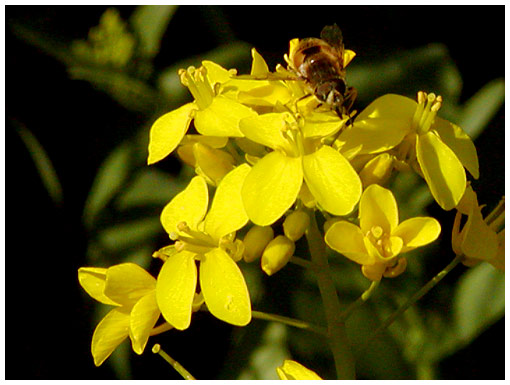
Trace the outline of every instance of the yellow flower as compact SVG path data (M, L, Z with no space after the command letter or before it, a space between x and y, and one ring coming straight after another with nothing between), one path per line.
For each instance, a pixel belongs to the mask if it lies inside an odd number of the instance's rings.
M442 97L418 92L418 103L406 97L390 94L378 98L356 117L352 128L345 131L340 135L337 144L345 155L350 158L355 155L373 154L392 150L398 160L404 161L416 169L425 179L435 200L445 211L455 207L463 196L466 184L465 167L476 180L479 175L476 148L467 134L458 126L436 115L442 103Z
M188 327L191 320L192 306L197 284L197 270L196 261L199 261L201 293L210 312L216 317L231 324L243 326L251 321L251 305L248 291L243 275L236 263L243 256L243 246L241 241L235 239L235 232L247 223L248 218L244 210L240 196L241 185L251 167L245 164L236 168L224 177L218 187L210 209L206 216L209 201L206 180L200 176L194 177L185 190L178 194L164 209L161 215L161 223L172 239L176 241L174 245L168 248L168 257L157 278L156 293L157 302L164 318L176 328L182 330Z
M282 113L271 113L245 118L240 123L241 130L247 138L275 150L266 155L256 163L248 175L242 189L243 204L249 217L256 225L265 226L274 223L293 205L305 182L307 187L321 208L335 215L345 215L351 212L361 196L361 183L358 175L347 160L339 152L328 146L322 144L322 139L337 132L343 127L345 120L341 120L333 113L312 113L303 118L297 118L287 112Z
M463 265L472 266L483 261L491 264L496 268L504 272L505 268L505 254L504 229L500 228L504 226L504 200L497 206L495 210L484 219L481 212L482 206L478 205L477 195L469 185L464 195L458 206L452 233L452 241L453 249L457 255L464 255ZM467 220L461 231L460 226L462 214L467 215Z
M440 235L440 224L434 218L426 217L418 217L406 220L399 224L397 203L391 191L373 183L364 192L361 198L359 208L359 215L360 223L359 227L349 222L341 220L334 223L327 229L325 240L328 246L362 266L362 272L370 280L377 281L384 277L395 277L404 271L407 263L404 257L399 259L399 255L413 249L432 242Z
M312 371L300 364L295 361L289 360L285 360L282 366L277 368L277 373L281 380L322 380L322 378Z
M102 364L122 341L129 336L131 340L133 350L138 354L142 354L147 343L151 331L159 318L160 312L156 302L156 280L140 266L132 263L125 263L106 268L83 267L78 270L78 276L80 284L90 296L102 303L115 306L102 320L97 326L93 334L91 349L95 365L98 366Z
M243 137L239 129L239 122L242 118L256 114L255 112L237 101L222 94L221 85L229 81L231 76L234 72L229 71L210 61L204 61L199 69L190 66L187 70L180 70L181 82L188 87L195 100L180 107L162 116L152 125L150 136L148 164L152 164L166 157L180 144L193 119L196 130L201 134L206 136L227 137Z

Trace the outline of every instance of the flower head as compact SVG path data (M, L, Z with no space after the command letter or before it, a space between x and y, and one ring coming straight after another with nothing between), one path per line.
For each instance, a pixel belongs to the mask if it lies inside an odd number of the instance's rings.
M440 235L440 225L434 218L426 217L416 217L399 223L397 203L391 191L377 185L372 184L364 191L360 201L359 212L359 227L347 221L338 221L331 225L326 232L325 241L331 248L362 266L362 272L370 280L377 281L384 277L394 277L406 270L406 258L399 258L400 254L432 242Z
M227 174L218 186L214 199L208 213L208 192L205 178L198 176L193 178L186 189L173 198L171 202L165 207L161 215L162 225L176 243L165 250L167 258L157 278L156 293L157 302L165 319L176 328L182 330L190 326L192 307L197 285L197 260L200 266L200 288L209 311L218 318L231 324L245 326L251 319L251 306L248 290L242 274L236 263L243 256L243 246L241 241L235 240L235 232L246 224L248 220L240 198L240 189L246 175L251 168L247 165L242 165Z
M91 350L96 367L101 365L122 341L129 336L131 340L133 350L138 354L142 354L147 343L151 331L159 318L160 312L156 302L156 280L140 266L132 263L125 263L106 268L83 267L78 270L78 277L81 285L90 296L102 303L115 306L103 319L97 326L93 334Z
M474 178L478 178L478 160L475 147L468 135L458 126L436 115L442 104L442 98L433 94L418 92L418 103L404 96L389 94L378 98L357 116L351 129L345 130L339 137L337 144L343 153L350 158L355 155L374 154L391 150L398 161L406 163L417 170L425 179L435 200L444 210L450 210L457 205L464 193L466 182L465 167Z

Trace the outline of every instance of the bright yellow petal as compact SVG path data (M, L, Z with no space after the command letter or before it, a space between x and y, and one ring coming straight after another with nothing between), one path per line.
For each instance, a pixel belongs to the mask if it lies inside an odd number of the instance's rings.
M133 263L122 263L124 264L115 265L107 269L105 291L105 295L117 302L127 307L131 307L142 297L155 289L156 280L146 271L141 267Z
M234 74L230 71L211 61L203 60L202 64L207 70L207 76L211 84L220 83L224 83L230 80L231 76Z
M441 231L441 227L439 223L436 219L428 217L416 217L407 220L399 224L397 228L393 231L392 235L401 238L404 243L403 252L431 243L437 239Z
M323 146L317 151L303 157L303 167L304 177L307 185L312 194L323 209L334 215L345 215L350 213L358 202L360 197L362 188L360 178L351 165L342 155L329 146Z
M169 234L177 231L177 224L184 221L191 228L195 228L203 219L206 213L208 206L208 190L204 177L198 176L193 178L185 189L174 197L165 207L160 215L161 222L164 228Z
M243 164L226 175L220 183L217 189L210 209L205 220L205 232L212 236L214 239L218 240L223 236L233 232L244 226L248 221L248 217L245 211L241 196L241 189L245 179L251 168L247 164Z
M142 354L146 345L151 331L159 318L160 312L156 299L156 295L155 290L143 297L136 303L131 312L130 321L130 334L133 350L138 354Z
M472 211L461 233L462 241L461 248L463 253L468 257L489 262L496 257L499 245L497 233L490 228L484 221L479 207L473 206Z
M423 173L425 179L433 196L439 205L445 210L450 210L455 207L463 196L466 186L466 177L464 167L451 149L438 138L434 133L430 131L423 135L418 135L416 146L417 158Z
M292 205L295 201L300 190L303 180L303 175L301 159L288 157L277 151L268 154L255 165L247 175L241 191L244 206L249 218L256 224L262 226L270 225L280 218Z
M250 74L255 76L259 76L266 75L269 71L268 65L267 64L261 55L257 52L255 48L252 48L251 52L252 58L252 64Z
M355 262L359 264L368 264L373 263L373 259L369 255L365 246L363 233L359 227L349 222L344 221L340 221L334 223L327 231L325 235L325 243L331 248Z
M416 101L404 96L393 94L386 94L386 95L379 97L370 104L356 117L355 121L362 121L368 119L373 119L377 118L408 121L410 126L413 117L418 104Z
M203 135L227 137L242 137L243 135L239 128L239 123L242 118L257 115L254 111L238 102L220 95L221 96L214 97L212 102L208 107L203 110L197 110L194 123L198 132Z
M219 319L234 325L241 326L247 325L251 320L251 304L248 289L242 273L237 265L225 251L217 248L205 254L205 258L200 264L200 284L206 305L211 313Z
M166 157L176 148L183 138L189 127L192 117L192 112L198 108L194 103L189 103L164 115L155 121L151 128L150 133L148 164L152 164Z
M182 251L167 259L161 269L157 279L156 292L157 303L165 320L179 330L183 330L189 327L191 321L192 305L196 289L197 277L197 270L194 258L194 254L186 251Z
M323 137L328 136L333 134L341 128L345 122L345 120L341 120L335 113L313 112L306 116L304 123L303 129L302 129L304 137Z
M78 270L78 275L79 283L83 288L91 297L100 302L105 304L119 306L120 304L116 302L104 295L104 290L106 282L106 268L83 267Z
M472 140L462 129L462 128L444 119L436 117L434 123L431 128L437 131L442 140L455 154L460 161L476 180L479 176L479 166L476 148Z
M290 360L285 360L283 365L277 368L277 373L281 380L322 380L322 378L312 371L308 369L302 365L294 361Z
M373 183L364 191L360 201L359 209L360 227L364 233L369 232L375 226L381 227L384 233L389 234L397 227L399 220L397 203L391 191Z
M97 326L92 337L91 351L93 356L95 365L100 366L111 354L120 343L128 336L129 322L130 317L129 312L121 308L115 308L106 315Z
M246 137L255 142L274 149L285 149L289 145L287 140L283 135L283 133L287 128L286 118L288 115L284 113L267 113L269 114L259 115L243 119L240 124L241 130Z

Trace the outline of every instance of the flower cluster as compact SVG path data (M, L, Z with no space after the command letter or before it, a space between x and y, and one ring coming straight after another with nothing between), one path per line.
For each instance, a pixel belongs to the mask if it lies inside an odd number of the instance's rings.
M394 172L413 170L423 177L437 203L445 210L456 209L469 218L463 230L459 230L459 219L453 234L456 253L464 253L468 261L484 259L471 243L472 234L482 228L492 248L485 259L498 267L502 264L500 236L484 225L474 193L467 189L466 168L473 177L478 179L478 158L472 141L460 127L437 116L442 100L440 96L419 92L417 102L406 97L392 94L380 97L359 113L340 113L319 102L295 73L280 66L272 73L261 56L252 49L252 67L250 76L237 76L236 70L228 70L213 62L203 61L199 68L190 67L179 72L182 84L188 88L194 100L160 117L151 127L148 164L153 164L175 152L184 163L193 167L197 175L162 209L161 222L172 242L153 254L163 262L156 280L135 264L123 264L104 269L83 267L79 272L80 283L94 299L116 307L97 325L91 349L96 365L100 365L123 339L130 336L135 353L141 354L161 314L168 327L183 330L190 326L192 313L203 307L220 320L239 326L246 326L252 318L249 291L238 262L249 263L260 259L262 270L270 275L284 267L294 255L296 242L307 232L311 218L318 212L325 218L324 241L332 249L360 265L363 275L373 282L405 272L407 261L402 253L434 242L442 230L434 218L416 217L400 222L397 201L386 185ZM297 366L289 362L278 372L282 378L292 378ZM346 51L344 66L354 57L354 52ZM241 240L235 234L248 226ZM209 190L215 191L209 205ZM293 39L290 56L297 44Z

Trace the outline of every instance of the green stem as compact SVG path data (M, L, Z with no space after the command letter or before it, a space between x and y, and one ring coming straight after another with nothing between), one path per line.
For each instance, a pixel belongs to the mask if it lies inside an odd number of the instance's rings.
M334 282L331 275L326 255L326 251L325 244L317 225L314 212L309 210L310 220L310 225L306 234L312 261L317 267L316 272L318 284L324 306L328 329L329 344L333 354L338 379L347 380L351 380L355 379L355 364L346 331L344 320L340 318L341 313L341 309Z
M158 354L164 359L186 380L196 380L181 364L172 358L165 352L162 350L159 344L155 344L152 349L152 353Z
M465 255L457 255L445 268L434 277L424 286L404 303L378 327L364 345L359 349L359 353L363 352L369 345L373 341L378 337L380 333L386 329L402 314L411 306L420 299L435 286L456 266L461 262Z
M305 330L308 330L321 335L327 336L327 330L324 328L317 325L310 324L304 321L299 320L287 317L274 314L267 313L256 311L252 311L253 318L265 320L279 322L291 326Z
M379 285L380 281L372 281L370 287L365 291L362 294L357 300L352 303L341 313L340 318L345 321L350 316L352 312L361 306L368 300Z

